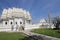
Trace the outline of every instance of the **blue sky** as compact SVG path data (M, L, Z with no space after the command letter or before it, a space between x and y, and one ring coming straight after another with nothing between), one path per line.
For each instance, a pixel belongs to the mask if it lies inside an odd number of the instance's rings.
M36 22L34 21L38 21L42 18L44 18L48 19L48 13L52 14L51 15L51 17L58 16L60 16L60 0L0 0L0 16L2 11L4 8L8 9L6 8L11 8L15 7L22 8L26 10L30 11L32 18L33 21Z

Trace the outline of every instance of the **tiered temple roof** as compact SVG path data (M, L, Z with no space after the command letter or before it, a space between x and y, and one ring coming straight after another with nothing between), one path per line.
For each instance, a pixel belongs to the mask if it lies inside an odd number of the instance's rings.
M10 8L6 9L3 9L2 16L1 14L1 19L13 18L14 16L14 18L17 17L23 17L28 20L31 20L32 19L29 11L24 10L21 8Z

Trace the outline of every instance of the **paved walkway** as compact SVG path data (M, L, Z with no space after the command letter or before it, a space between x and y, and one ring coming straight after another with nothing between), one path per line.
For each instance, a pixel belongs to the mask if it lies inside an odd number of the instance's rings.
M60 40L59 38L52 37L40 34L34 33L27 31L21 31L21 32L30 37L34 39L35 40Z

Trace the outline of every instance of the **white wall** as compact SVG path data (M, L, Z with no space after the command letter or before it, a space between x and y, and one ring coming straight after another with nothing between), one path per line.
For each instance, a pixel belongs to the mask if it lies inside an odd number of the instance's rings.
M22 27L20 26L23 25L24 22L22 18L16 18L13 20L14 19L10 19L7 21L2 21L2 23L0 23L0 31L11 31L12 26L13 25L14 26L14 30L12 31L15 31L17 26L16 23L17 21L18 27ZM7 24L4 23L7 22ZM22 24L19 23L22 22ZM11 24L12 21L12 25Z
M22 18L15 18L14 20L16 24L17 21L17 24L20 28L21 24L22 26L24 22ZM19 23L22 22L22 24Z
M25 26L25 30L27 30L36 29L40 27L36 24L31 25L33 24L26 24Z
M4 22L0 23L0 31L11 31L11 27L9 25L8 21L2 21ZM4 23L7 22L7 25Z

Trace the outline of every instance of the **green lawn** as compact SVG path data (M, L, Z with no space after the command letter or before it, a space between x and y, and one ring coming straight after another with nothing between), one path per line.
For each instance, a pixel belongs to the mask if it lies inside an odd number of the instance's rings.
M42 28L38 29L35 29L31 31L39 34L42 34L54 37L60 38L60 32L59 34L58 30L47 29L46 28ZM60 31L60 30L59 29L59 31Z
M32 40L32 38L28 37L22 33L18 32L8 32L10 33L6 32L0 32L0 40Z
M25 37L22 33L16 32L10 33L4 32L0 32L0 40L26 40L26 35Z

